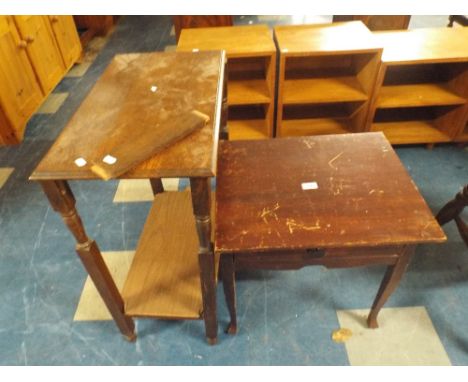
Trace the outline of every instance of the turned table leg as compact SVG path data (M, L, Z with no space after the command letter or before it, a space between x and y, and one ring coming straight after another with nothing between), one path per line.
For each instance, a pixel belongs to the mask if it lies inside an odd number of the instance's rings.
M413 254L414 254L415 246L411 245L412 246L405 246L396 263L393 265L388 266L378 292L367 320L368 328L378 328L377 317L380 310L398 285L406 269Z
M215 265L215 260L212 241L211 243L211 217L210 213L211 207L210 195L211 196L210 178L190 178L191 191L193 208L199 240L199 262L203 304L203 316L205 323L206 336L209 344L215 344L217 340L216 294Z
M222 254L220 260L219 269L221 273L221 279L223 280L223 284L224 296L226 300L226 304L228 308L231 321L225 332L231 334L236 334L237 330L237 323L236 300L236 272L234 262L234 256L230 254Z
M63 220L74 237L77 243L76 250L84 266L95 285L103 300L122 334L130 341L134 341L136 338L133 319L124 314L124 302L105 264L100 251L95 241L89 238L86 233L80 217L75 207L75 199L67 182L62 180L58 181L41 181L41 185L53 209L61 215Z
M160 193L163 193L164 191L163 183L162 182L161 178L150 178L150 182L152 190L154 196Z

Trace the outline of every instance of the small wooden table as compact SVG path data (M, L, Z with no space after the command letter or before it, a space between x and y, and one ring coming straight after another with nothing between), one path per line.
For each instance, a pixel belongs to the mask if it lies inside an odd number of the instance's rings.
M132 317L154 317L174 319L204 319L207 339L211 343L216 342L217 332L215 289L215 261L211 237L210 194L210 178L215 176L224 84L223 79L225 59L224 51L194 53L145 53L117 55L110 64L49 151L34 171L30 179L39 181L54 210L61 214L65 223L76 239L76 251L123 335L130 340L136 339ZM79 167L73 162L78 158L94 158L98 147L104 142L111 142L118 128L129 132L129 140L142 129L166 123L165 114L178 110L182 111L196 109L210 117L210 123L164 150L119 178L126 179L150 179L155 199L144 228L122 294L118 290L104 262L96 242L88 237L75 206L75 200L67 180L93 180L98 179L88 166ZM161 177L190 177L191 197L189 192L163 193Z
M388 267L368 319L368 326L375 329L379 311L396 287L406 268L417 244L445 242L446 237L389 143L382 133L358 133L297 138L281 138L263 141L224 141L220 143L217 180L215 230L215 252L221 254L220 270L231 321L228 331L234 334L236 330L235 285L234 277L236 269L298 269L307 265L322 265L328 267L348 267L384 264Z

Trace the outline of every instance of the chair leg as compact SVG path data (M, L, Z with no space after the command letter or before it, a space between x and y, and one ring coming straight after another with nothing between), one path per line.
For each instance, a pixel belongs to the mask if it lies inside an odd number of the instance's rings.
M223 284L223 288L226 302L229 312L230 316L230 323L226 330L227 334L235 334L237 331L236 304L235 281L235 271L234 256L230 254L222 254L220 260L220 271Z

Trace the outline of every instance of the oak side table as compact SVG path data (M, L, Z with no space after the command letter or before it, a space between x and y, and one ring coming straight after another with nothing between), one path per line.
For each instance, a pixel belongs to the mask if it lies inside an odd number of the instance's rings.
M117 55L112 61L31 176L32 180L39 181L53 209L59 213L76 240L76 251L122 334L130 341L136 338L132 317L151 317L171 319L204 319L207 340L211 345L217 341L217 331L215 290L216 282L216 266L211 237L211 196L210 179L216 175L216 163L223 95L225 54L219 51L193 53L141 53ZM150 179L155 198L137 247L133 262L122 292L118 290L104 262L97 243L88 236L75 206L75 200L67 180L98 180L87 164L80 167L74 162L78 158L92 158L96 156L96 148L106 142L111 142L116 129L122 129L129 134L128 140L136 138L132 134L142 128L157 128L158 124L167 121L167 113L195 109L210 117L210 123L160 152L120 177L124 179ZM190 177L191 192L164 192L161 177Z
M417 244L424 243L440 243L446 240L444 233L383 133L378 132L286 138L261 141L220 141L217 180L215 230L215 252L221 254L220 270L231 321L227 332L236 333L235 271L239 269L298 269L307 265L322 265L330 268L364 266L383 264L388 266L367 321L370 328L376 328L379 311L399 283Z

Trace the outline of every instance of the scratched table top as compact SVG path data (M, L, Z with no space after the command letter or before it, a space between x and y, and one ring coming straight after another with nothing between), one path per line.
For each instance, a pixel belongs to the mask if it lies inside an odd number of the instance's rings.
M272 250L415 244L433 242L442 242L447 239L421 195L391 146L381 132L353 134L290 138L256 141L224 141L220 143L217 175L215 247L217 252L248 252Z
M36 180L75 179L99 179L90 169L90 158L99 158L101 153L99 148L111 143L119 135L121 140L122 131L128 135L128 141L136 140L148 129L156 129L163 124L170 124L173 113L197 110L207 115L211 119L207 125L139 164L120 178L183 177L199 176L210 177L216 174L217 147L223 83L222 78L225 55L219 51L193 53L189 52L167 52L135 53L116 55L68 123L51 148L36 168L30 179ZM82 158L89 163L82 166L76 165L77 158Z

